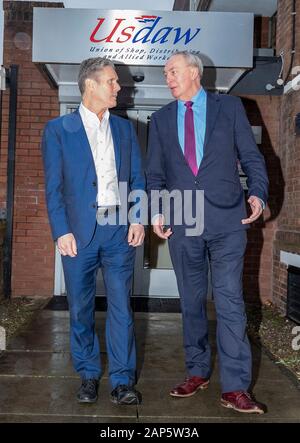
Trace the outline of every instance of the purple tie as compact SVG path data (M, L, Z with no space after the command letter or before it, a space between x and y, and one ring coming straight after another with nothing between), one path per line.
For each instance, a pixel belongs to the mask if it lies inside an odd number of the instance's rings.
M184 155L194 175L196 176L198 172L198 169L196 157L196 144L195 140L194 121L193 112L192 108L193 102L188 100L185 104L186 108L185 115L185 120L184 125L185 125L184 148Z

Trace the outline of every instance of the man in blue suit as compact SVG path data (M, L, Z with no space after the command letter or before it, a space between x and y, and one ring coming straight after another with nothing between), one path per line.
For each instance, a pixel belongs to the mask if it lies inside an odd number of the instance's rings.
M248 391L251 380L251 353L246 331L246 319L242 287L243 262L246 245L246 228L261 215L267 199L268 181L263 157L258 149L240 98L224 95L215 95L205 91L201 85L203 66L200 58L184 50L170 57L165 67L166 82L175 100L152 115L149 138L147 169L147 184L149 193L165 189L170 192L177 190L183 195L183 208L190 207L194 212L197 201L195 195L198 190L204 190L204 230L196 235L187 234L186 224L180 226L171 220L167 227L163 214L155 214L152 220L154 232L162 239L168 239L170 252L179 290L182 310L184 343L187 377L184 382L175 386L169 394L174 397L187 397L208 386L211 373L210 350L208 339L208 323L206 313L206 302L209 259L217 320L217 341L222 392L221 401L222 406L246 413L264 413L263 409L251 396ZM251 215L247 217L243 190L239 181L238 161L248 177L248 199L251 209ZM184 193L191 190L192 202L188 205ZM192 214L183 214L185 221Z
M45 128L42 145L45 175L47 206L52 233L62 257L70 315L70 341L73 363L82 380L76 399L81 403L91 403L97 400L98 383L102 372L100 358L99 342L95 330L95 299L97 270L101 266L107 295L106 348L108 359L109 379L112 387L111 400L117 404L137 404L141 402L141 395L135 388L136 357L133 318L130 306L130 295L136 247L142 244L144 237L144 228L142 224L121 222L121 211L128 202L121 198L120 184L125 185L128 193L143 190L145 185L142 171L140 150L132 124L126 120L110 114L109 109L116 106L117 95L120 88L113 63L106 59L94 58L83 61L80 67L78 82L83 101L75 112L49 121Z

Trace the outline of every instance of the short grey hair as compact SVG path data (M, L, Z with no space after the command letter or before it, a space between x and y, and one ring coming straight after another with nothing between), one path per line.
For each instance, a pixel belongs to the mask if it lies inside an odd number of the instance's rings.
M197 68L199 72L200 78L202 77L204 68L203 65L203 63L200 57L192 52L186 51L178 51L173 54L172 55L170 58L173 56L182 55L185 59L188 65L193 66Z
M110 66L115 69L114 63L108 59L99 57L91 58L83 60L81 64L79 69L78 80L78 84L81 95L83 95L85 91L85 79L95 79L97 75L105 67Z

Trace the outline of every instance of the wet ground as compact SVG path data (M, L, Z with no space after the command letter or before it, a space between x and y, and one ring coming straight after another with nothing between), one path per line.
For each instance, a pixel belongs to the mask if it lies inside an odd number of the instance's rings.
M69 315L67 311L42 310L23 332L10 339L7 350L0 355L0 422L41 422L148 423L172 422L176 423L193 422L199 423L262 422L300 422L300 392L295 383L280 370L278 366L263 353L260 347L253 344L253 367L254 385L253 389L256 399L267 406L267 413L263 415L246 415L220 407L220 389L218 377L218 365L214 337L215 322L213 308L210 306L209 312L214 371L209 388L189 398L183 399L171 398L168 393L174 384L183 381L185 375L182 342L181 316L177 313L136 313L135 318L138 355L138 368L139 378L137 388L143 393L143 403L138 406L115 406L109 399L110 389L107 377L107 366L103 331L105 319L105 312L96 312L97 331L99 331L102 354L102 360L105 370L100 385L98 402L91 405L78 404L75 397L81 381L73 370L69 352Z

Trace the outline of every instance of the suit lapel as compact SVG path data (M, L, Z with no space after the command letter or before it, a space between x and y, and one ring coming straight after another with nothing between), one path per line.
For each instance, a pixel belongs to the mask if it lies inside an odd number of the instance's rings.
M78 109L73 113L71 115L71 127L70 129L74 136L79 141L81 145L87 152L93 165L94 165L94 162L92 153L88 138L85 129Z
M120 145L120 138L119 129L117 121L114 116L110 113L109 122L110 126L112 135L114 148L115 156L116 168L118 177L119 177L120 163L121 154Z
M211 135L215 125L220 106L220 100L218 96L214 94L207 92L207 99L206 120L206 129L204 143L204 147L203 152L205 157L205 151Z
M168 120L170 125L168 133L172 136L173 136L173 140L172 144L178 152L179 154L186 163L188 167L189 167L188 163L187 163L183 152L181 148L178 136L177 114L178 108L178 103L179 102L175 101L170 103L167 109L168 115L169 115L169 119Z

